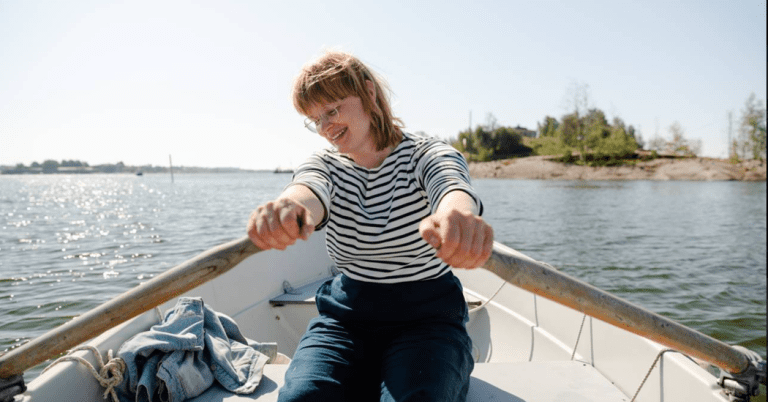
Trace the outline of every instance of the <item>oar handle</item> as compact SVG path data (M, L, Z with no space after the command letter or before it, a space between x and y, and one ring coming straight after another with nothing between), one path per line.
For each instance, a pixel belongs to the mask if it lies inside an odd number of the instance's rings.
M0 357L0 378L7 378L17 375L90 339L97 335L186 292L228 271L246 258L260 251L247 236L208 250L99 306L68 322L17 348Z
M509 283L631 332L650 339L691 356L701 359L734 374L743 373L750 365L749 360L744 354L725 343L661 316L572 277L547 265L531 259L495 242L492 255L484 267Z

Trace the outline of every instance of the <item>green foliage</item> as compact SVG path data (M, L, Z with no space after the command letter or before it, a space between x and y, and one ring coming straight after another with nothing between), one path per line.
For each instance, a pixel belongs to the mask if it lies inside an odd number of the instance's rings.
M571 147L578 147L582 139L583 141L583 132L580 120L577 114L573 113L565 116L564 115L556 133L556 137L558 137L564 145Z
M593 149L594 153L602 159L607 158L611 160L618 159L624 159L632 156L637 148L637 144L633 137L629 136L623 129L614 127L614 129L609 131L606 136L600 141L594 144Z
M45 160L42 164L42 171L45 173L53 173L57 171L59 166L58 162L54 160Z
M628 126L619 118L614 118L610 125L602 109L592 108L581 114L577 111L563 116L561 121L547 115L543 122L538 124L539 137L534 139L527 138L524 144L521 128L499 127L494 125L479 126L472 131L467 130L459 133L458 139L451 141L452 145L467 156L470 161L486 161L520 156L537 155L562 155L557 159L564 162L594 165L605 165L622 164L627 159L633 158L638 145L633 126Z
M745 103L745 108L742 113L740 133L744 157L750 156L755 159L765 160L766 152L766 110L763 104L762 100L757 100L753 92Z
M538 130L540 138L549 137L555 137L559 126L559 122L555 118L550 116L546 116L543 123L538 124Z
M62 160L61 164L59 165L62 167L88 167L88 163L79 161L80 160Z
M560 122L548 116L539 125L539 138L529 141L529 145L533 148L535 154L542 155L562 155L558 160L567 163L575 163L593 165L607 165L622 164L625 159L633 158L638 145L635 135L635 129L631 126L627 127L623 121L617 117L609 124L605 114L601 109L593 108L586 111L583 115L578 111L563 116ZM574 156L574 152L578 152L578 156Z
M559 138L552 136L542 137L529 140L529 146L531 146L535 155L559 155L567 153L571 154L572 148L563 143Z
M636 158L635 151L640 148L634 127L627 124L617 116L609 123L604 112L597 108L587 109L585 100L580 96L574 97L582 107L578 107L571 113L563 116L560 121L547 115L542 122L537 124L539 132L538 138L526 138L523 143L522 128L497 127L495 118L489 114L489 124L459 133L458 139L451 141L452 145L465 154L470 161L485 161L519 156L538 155L559 155L562 162L595 165L606 165L623 164L628 159Z
M473 131L464 131L459 134L458 139L452 143L455 148L465 154L470 161L487 161L508 158L516 156L527 156L532 153L532 149L523 144L522 137L519 129L507 127L496 127L491 130L486 127L479 126Z

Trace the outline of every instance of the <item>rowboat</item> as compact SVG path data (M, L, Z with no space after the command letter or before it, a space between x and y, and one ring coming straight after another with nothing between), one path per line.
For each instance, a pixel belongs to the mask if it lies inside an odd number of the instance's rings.
M643 309L571 277L547 265L496 242L492 256L483 269L453 270L462 282L470 313L468 326L476 362L469 389L468 401L711 401L748 400L760 382L765 382L765 361L755 361L754 356ZM260 251L246 238L234 240L195 257L54 330L0 357L0 377L6 384L30 368L82 343L96 349L103 360L129 338L161 322L164 311L174 306L176 296L200 296L208 306L233 318L247 338L263 342L277 342L280 357L264 367L261 382L253 394L237 395L215 385L192 401L276 401L290 359L310 319L317 314L313 293L323 281L338 273L326 253L324 235L321 231L283 251ZM64 401L101 401L108 394L85 363L69 360L57 363L31 382L16 400L27 402ZM87 349L70 352L98 369L102 363ZM715 377L709 363L721 368L723 375Z

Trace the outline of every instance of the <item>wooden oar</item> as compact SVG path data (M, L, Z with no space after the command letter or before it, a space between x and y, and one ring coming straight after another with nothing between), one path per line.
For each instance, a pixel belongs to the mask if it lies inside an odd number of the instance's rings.
M509 283L567 306L591 316L713 364L731 373L739 374L749 367L749 361L744 354L722 342L637 306L599 289L571 277L544 264L527 258L495 242L492 256L484 267ZM51 358L141 313L157 306L226 272L247 257L260 251L246 236L207 251L61 326L0 357L0 378L9 378Z
M180 295L228 271L249 256L261 251L246 236L208 250L70 321L15 349L0 357L0 378L8 378L17 375L90 339L115 326Z
M712 364L734 374L740 374L750 367L749 359L741 352L723 342L684 326L669 319L644 309L559 271L545 264L527 258L502 245L495 243L492 255L484 267L509 283L631 332Z

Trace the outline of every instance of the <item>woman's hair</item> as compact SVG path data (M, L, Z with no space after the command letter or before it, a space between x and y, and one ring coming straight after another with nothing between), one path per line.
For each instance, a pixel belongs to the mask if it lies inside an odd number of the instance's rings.
M292 98L295 109L303 115L308 116L310 108L318 104L325 104L334 102L349 96L356 96L360 98L365 112L369 115L372 121L371 128L377 150L381 150L389 146L395 146L400 142L402 135L400 129L404 127L403 122L392 115L391 109L388 98L389 90L384 80L377 75L367 67L357 58L349 54L337 51L328 51L318 59L310 62L304 66L294 82ZM371 98L365 81L372 81L375 91L375 104Z

